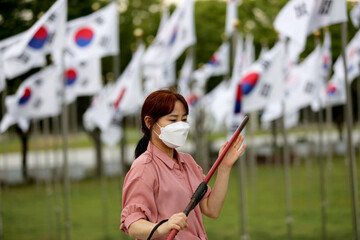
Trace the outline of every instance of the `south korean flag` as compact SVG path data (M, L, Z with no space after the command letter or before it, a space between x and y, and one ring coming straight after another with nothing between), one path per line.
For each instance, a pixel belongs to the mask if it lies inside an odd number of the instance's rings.
M65 59L66 63L83 62L93 58L100 58L106 56L115 55L119 53L118 28L118 22L117 3L113 2L92 14L68 22L67 27L67 34L65 50Z

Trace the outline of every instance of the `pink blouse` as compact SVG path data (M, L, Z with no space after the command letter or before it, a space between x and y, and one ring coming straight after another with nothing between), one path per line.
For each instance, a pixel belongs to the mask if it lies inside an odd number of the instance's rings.
M120 229L128 234L128 228L134 222L140 219L144 219L154 223L158 223L162 220L170 218L173 214L184 211L197 187L205 178L202 169L189 154L181 153L175 151L179 164L176 163L149 141L149 143L146 151L134 161L130 170L127 174L124 182L122 199L123 209L121 215L121 224ZM207 239L203 224L201 210L198 204L189 214L187 222L189 227L183 230L179 231L175 239L180 240L190 240ZM204 198L208 197L211 191L208 185L208 190ZM160 240L167 239L165 235L156 239Z

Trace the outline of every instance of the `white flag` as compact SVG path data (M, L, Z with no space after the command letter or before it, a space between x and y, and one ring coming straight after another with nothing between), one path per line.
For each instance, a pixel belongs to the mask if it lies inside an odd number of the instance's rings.
M231 36L235 30L234 21L238 19L237 8L238 4L242 1L240 0L227 0L226 16L225 31L225 32L227 36Z
M39 119L58 115L61 111L60 91L62 75L57 67L53 66L49 66L25 80L19 87L15 95L7 96L5 100L7 111L6 115L10 115L10 117L16 120L21 119ZM2 129L4 132L6 129Z
M245 69L251 65L254 62L255 58L255 48L253 42L253 35L251 34L247 34L245 40L245 45L243 57L242 64L242 68Z
M289 74L286 80L286 93L285 108L287 113L292 113L310 105L313 101L318 100L321 84L321 67L322 51L319 45L300 65L293 68Z
M106 131L110 125L113 119L114 115L114 110L113 103L109 97L114 88L114 83L109 83L104 86L98 94L93 97L90 107L86 111L83 116L83 121L85 129L89 131L93 131L97 127L103 131Z
M76 19L68 22L67 27L67 32L65 56L65 61L68 63L75 62L82 62L94 58L100 58L105 56L116 55L119 51L119 44L118 37L119 33L118 28L118 20L117 3L112 2L105 7L87 16Z
M277 16L274 22L274 26L276 30L295 41L303 48L305 45L307 36L317 29L334 24L347 21L346 6L345 0L290 0L284 7Z
M360 62L360 31L358 31L351 41L348 44L346 48L345 53L347 65L348 81L351 82L360 74L360 70L359 66ZM343 61L342 57L340 56L336 61L334 65L334 71L337 76L343 79L345 79L345 75Z
M45 55L40 51L40 52L30 47L26 47L24 51L20 56L16 57L12 57L5 60L4 55L5 51L15 44L20 42L24 35L24 33L21 33L14 36L5 39L0 42L0 52L1 56L0 60L3 68L2 73L5 78L11 79L20 75L26 72L32 68L44 66L46 63Z
M123 116L135 113L141 106L144 100L143 93L141 87L141 76L140 71L141 63L145 48L144 45L140 45L124 72L114 84L108 84L102 89L98 95L93 98L92 105L88 108L83 117L83 121L86 129L91 130L97 127L101 129L101 131L107 131L111 124L115 119L121 119Z
M191 91L190 90L190 86L191 78L193 71L194 58L192 53L190 52L189 51L181 69L180 76L178 80L178 92L185 97L189 95Z
M326 83L328 79L330 72L332 63L331 44L331 38L330 33L329 31L325 31L324 38L324 40L322 48L322 59L321 74L320 72L321 77L319 80L319 86L320 90L319 94L318 99L312 102L311 105L312 110L315 112L319 111L321 105L322 107L326 106L326 98L325 91Z
M145 80L144 84L145 94L147 95L154 91L161 89L161 88L173 86L175 83L176 75L175 70L176 72L176 67L174 62L170 63L166 63L163 65L156 65L150 64L144 65L143 69L144 68L143 72ZM169 12L166 7L163 12L160 24L157 33L159 35L168 22L169 18ZM152 52L151 46L146 50Z
M100 59L95 58L86 62L79 63L66 66L65 72L66 98L66 103L71 103L75 101L77 96L84 96L93 95L97 93L101 90L102 86L101 73L101 63Z
M360 10L360 1L358 4L354 6L350 13L351 20L354 26L357 28L359 27Z
M144 66L144 70L143 72L145 79L144 86L146 96L147 95L154 91L167 87L174 86L176 79L176 72L175 74L176 68L175 63L169 63L171 64L167 64L164 66Z
M347 22L347 15L346 0L316 0L314 9L312 14L307 33L308 35L314 32L314 31L323 27L343 22Z
M114 90L110 96L114 103L115 108L118 116L124 116L133 114L137 112L142 105L145 99L141 84L142 82L141 67L142 59L144 55L145 51L145 47L142 43L138 48L133 57L131 61L117 81L115 85Z
M327 102L332 106L342 105L345 104L346 100L346 96L344 80L340 78L335 74L328 83L323 91L325 92L326 96L326 101L324 102Z
M11 45L4 53L4 59L19 57L29 48L43 55L53 53L54 61L60 64L61 63L59 58L64 46L65 31L65 27L67 16L67 0L57 0L45 14L28 30L21 35L21 40L15 44Z
M164 27L164 25L165 27L170 17L169 9L166 6L165 9L163 11L159 26L157 31L157 35L160 35L160 33Z
M308 28L313 10L315 6L315 2L311 0L291 0L283 7L277 16L274 22L274 28L282 34L297 42L301 47L305 46L306 39L308 32Z
M186 0L181 4L179 5L173 13L170 18L160 32L156 37L153 44L148 48L144 57L144 65L158 65L162 66L170 62L175 62L177 58L181 55L186 48L196 43L195 27L194 22L194 5L193 0Z
M229 83L225 81L223 81L210 92L203 97L202 102L203 106L205 107L205 111L215 120L215 124L216 128L218 128L223 124L224 124L231 110L230 108L231 106L231 99L229 93Z
M268 52L260 59L250 66L250 68L244 72L241 82L242 98L242 112L247 113L263 109L269 104L278 101L283 98L284 88L283 80L284 80L283 72L285 56L284 53L285 45L283 42L279 42Z
M213 55L208 63L207 63L201 68L193 72L193 78L199 82L201 86L205 85L207 79L212 76L218 76L227 74L229 71L229 43L227 42L223 42L221 46L219 48Z
M0 92L2 92L6 87L6 81L3 65L1 51L0 52Z

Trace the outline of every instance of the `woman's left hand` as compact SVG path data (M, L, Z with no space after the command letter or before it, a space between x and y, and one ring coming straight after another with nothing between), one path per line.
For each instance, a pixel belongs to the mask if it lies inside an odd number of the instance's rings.
M219 167L223 168L224 167L230 169L231 169L233 165L237 160L241 154L245 151L246 145L245 143L242 147L241 146L242 144L244 140L244 138L240 133L239 135L230 147L227 152ZM228 141L226 141L222 146L219 151L219 156L225 148L228 143Z

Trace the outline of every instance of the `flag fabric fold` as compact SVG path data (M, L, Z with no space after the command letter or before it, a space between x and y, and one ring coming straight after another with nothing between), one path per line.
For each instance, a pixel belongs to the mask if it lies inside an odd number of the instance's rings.
M181 55L186 48L196 43L195 27L194 22L194 5L193 0L184 0L176 9L172 14L169 19L161 29L157 35L153 43L149 47L144 57L144 65L152 65L163 66L167 63L171 62L175 62L177 58Z
M218 76L227 74L229 71L229 55L230 47L228 42L223 42L221 46L216 51L211 58L209 62L208 62L199 69L195 70L193 74L193 78L195 79L199 89L202 92L207 80L212 76Z

